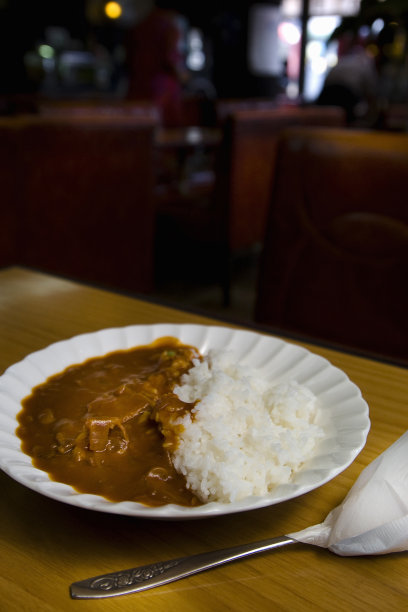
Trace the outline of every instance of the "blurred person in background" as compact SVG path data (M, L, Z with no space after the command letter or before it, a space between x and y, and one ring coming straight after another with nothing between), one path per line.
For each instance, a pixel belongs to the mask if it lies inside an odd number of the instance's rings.
M181 50L182 34L178 20L178 14L170 9L166 8L166 3L162 1L152 2L147 15L130 29L125 40L126 60L126 66L128 78L128 88L127 95L128 99L150 100L156 103L161 112L163 125L172 126L180 125L182 114L182 88L188 77L188 72L185 67L183 54Z
M368 126L376 123L378 111L377 105L378 95L378 74L374 58L369 54L357 35L347 31L339 42L338 57L338 62L327 74L322 90L316 102L321 105L329 106L333 105L344 108L348 125L362 122Z

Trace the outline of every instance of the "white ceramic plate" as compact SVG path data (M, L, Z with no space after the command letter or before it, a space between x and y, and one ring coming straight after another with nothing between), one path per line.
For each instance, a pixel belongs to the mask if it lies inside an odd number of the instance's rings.
M310 491L329 481L349 466L364 446L370 426L368 407L359 390L341 370L332 366L327 360L295 345L273 337L249 331L212 326L165 324L143 326L139 325L107 329L58 342L28 356L20 362L10 367L0 378L0 468L18 482L48 497L83 508L112 513L159 519L185 519L209 517L260 508L288 500ZM210 503L193 509L171 504L156 508L147 507L135 502L111 502L99 496L79 493L70 486L50 480L47 474L33 466L30 457L21 451L20 441L15 432L22 399L31 393L32 388L70 365L79 363L91 357L100 356L112 351L147 344L162 336L173 336L188 344L195 345L202 354L213 348L232 350L240 363L260 370L267 379L294 380L308 387L317 397L322 408L320 423L325 429L326 437L320 443L316 454L295 476L291 484L279 486L270 494L264 497L251 497L236 503Z

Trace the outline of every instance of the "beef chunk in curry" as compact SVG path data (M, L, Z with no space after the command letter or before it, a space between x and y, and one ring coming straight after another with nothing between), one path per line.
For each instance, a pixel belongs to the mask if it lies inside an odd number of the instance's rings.
M112 501L132 500L152 506L174 503L190 506L200 504L199 500L187 489L184 477L176 472L171 461L171 450L176 447L178 441L175 420L194 406L181 401L173 392L174 387L193 364L192 360L200 357L196 348L184 345L175 338L160 338L150 345L111 353L103 357L90 359L82 364L71 366L61 373L53 376L33 390L32 394L23 400L23 408L18 416L19 424L17 432L22 441L22 450L31 456L35 466L46 471L53 480L69 484L80 492L99 494Z

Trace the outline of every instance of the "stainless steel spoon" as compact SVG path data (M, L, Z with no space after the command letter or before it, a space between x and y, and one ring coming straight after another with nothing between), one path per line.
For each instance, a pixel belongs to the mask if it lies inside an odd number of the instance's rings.
M74 583L70 587L71 597L75 599L83 599L104 598L133 593L163 585L224 564L290 544L294 544L298 542L287 536L275 537L250 544L236 546L229 548L166 561L115 572L98 576Z

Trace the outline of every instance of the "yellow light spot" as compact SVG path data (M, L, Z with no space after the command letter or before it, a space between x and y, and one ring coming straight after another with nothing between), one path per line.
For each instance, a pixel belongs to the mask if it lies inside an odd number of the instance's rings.
M117 2L113 1L111 1L106 4L104 9L105 11L106 16L111 19L116 19L120 17L122 13L122 9L121 5Z
M378 56L379 50L377 45L373 43L371 43L366 46L366 50L369 56L374 57Z

